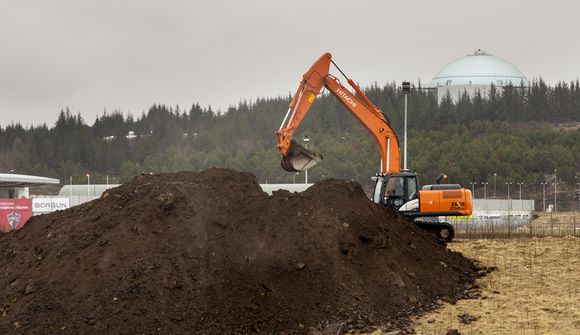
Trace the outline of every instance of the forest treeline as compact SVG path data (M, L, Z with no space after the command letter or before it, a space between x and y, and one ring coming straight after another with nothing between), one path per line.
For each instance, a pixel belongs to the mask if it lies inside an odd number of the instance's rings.
M124 115L119 112L105 112L90 124L78 113L73 113L68 109L61 111L55 123L30 126L13 124L0 128L0 171L56 177L66 184L72 175L75 183L86 182L85 174L90 173L94 182L104 182L106 175L114 182L124 181L143 172L163 172L181 170L197 170L212 167L228 167L252 172L264 183L303 182L303 174L297 175L283 171L280 167L280 158L275 146L275 129L279 127L291 97L277 97L244 102L220 112L195 104L189 107L154 105L140 115ZM415 86L409 98L409 166L419 172L423 183L431 183L440 172L448 173L452 181L468 186L470 182L490 182L495 172L497 186L509 182L522 182L528 185L551 182L556 168L561 182L574 185L580 170L580 129L574 129L574 124L580 122L580 86L578 81L550 86L538 79L525 88L508 86L503 89L492 88L489 96L464 96L455 101L446 96L439 105L432 91ZM298 139L307 134L311 140L308 147L325 155L325 160L309 172L309 181L331 177L356 180L367 186L379 167L379 156L373 140L366 131L335 98L325 93L317 99L296 135ZM365 89L366 94L387 116L402 140L402 131L404 99L394 83L382 86L373 85Z

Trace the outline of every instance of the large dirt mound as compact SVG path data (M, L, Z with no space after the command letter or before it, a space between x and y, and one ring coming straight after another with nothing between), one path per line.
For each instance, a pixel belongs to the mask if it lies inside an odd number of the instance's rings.
M253 175L224 169L210 169L198 173L186 172L140 176L89 203L56 213L35 217L22 230L0 237L0 334L16 333L35 334L242 334L253 333L272 334L315 333L330 324L344 323L344 329L359 329L371 325L393 327L403 324L407 316L429 309L436 299L454 300L476 274L472 262L436 243L433 238L386 209L377 207L368 200L359 184L335 180L319 182L301 194L278 192L271 197L262 192Z

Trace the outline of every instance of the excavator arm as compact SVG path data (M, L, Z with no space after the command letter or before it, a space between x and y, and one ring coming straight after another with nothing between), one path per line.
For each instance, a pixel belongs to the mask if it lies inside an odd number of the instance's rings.
M371 134L377 143L381 159L381 173L400 173L400 153L398 140L396 135L383 114L364 94L360 89L351 79L347 78L347 82L354 89L356 96L343 86L337 78L329 74L330 63L334 64L340 72L344 74L333 61L330 53L324 53L303 76L302 80L289 106L288 110L280 127L277 131L278 142L277 146L283 158L281 164L286 171L303 171L312 167L322 160L322 156L309 151L293 140L293 136L315 99L325 87L360 121Z

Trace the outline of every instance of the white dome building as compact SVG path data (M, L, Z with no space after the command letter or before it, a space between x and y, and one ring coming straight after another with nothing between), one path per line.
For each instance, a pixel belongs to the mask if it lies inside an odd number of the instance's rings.
M474 53L458 59L450 63L440 70L430 83L429 87L436 89L439 102L449 93L454 102L465 92L471 96L479 90L485 96L489 91L490 87L493 85L500 90L505 86L510 84L517 87L528 85L528 80L516 67L509 62L489 54L479 48Z

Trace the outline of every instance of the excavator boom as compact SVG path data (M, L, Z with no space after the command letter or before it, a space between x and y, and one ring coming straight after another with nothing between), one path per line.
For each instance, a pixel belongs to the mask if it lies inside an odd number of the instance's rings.
M281 164L284 170L292 172L307 170L321 161L323 157L308 150L296 142L292 137L314 101L325 87L360 121L371 134L378 145L381 159L381 173L395 173L400 171L400 151L397 137L381 111L371 102L351 79L347 78L347 82L354 89L356 96L343 86L337 78L329 74L330 63L334 63L330 53L324 53L303 76L299 86L290 104L287 112L280 127L276 132L278 141L277 146L283 158Z

